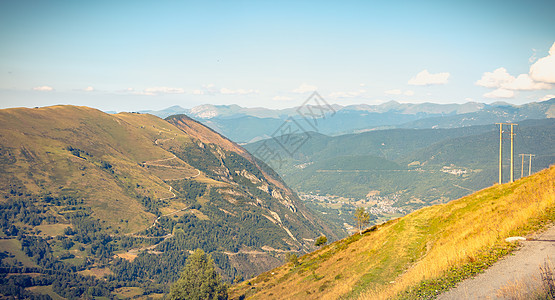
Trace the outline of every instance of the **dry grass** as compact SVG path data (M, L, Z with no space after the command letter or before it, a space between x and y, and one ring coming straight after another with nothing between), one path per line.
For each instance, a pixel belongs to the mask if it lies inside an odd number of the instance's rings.
M86 270L77 272L80 273L81 275L92 276L93 276L97 278L101 278L108 275L113 274L109 268L93 268Z
M0 144L15 158L14 163L4 164L4 176L0 177L0 187L6 186L12 181L21 182L29 192L36 194L45 194L49 193L53 196L71 196L85 199L85 206L92 208L92 217L97 218L107 226L122 232L137 232L149 226L156 216L147 212L138 199L143 196L155 199L173 197L165 180L191 177L198 174L197 170L179 159L166 150L168 146L185 147L192 144L191 137L173 125L157 117L146 114L134 114L124 113L112 115L90 108L70 106L53 106L34 109L5 109L0 112ZM79 158L68 150L68 146L82 150ZM39 227L46 235L56 235L57 231ZM102 166L105 161L114 167L108 170ZM144 162L152 162L161 166L147 166Z
M54 236L63 235L64 230L68 227L72 227L71 226L70 224L45 224L37 226L33 227L37 230L40 230L40 234L44 236Z
M132 261L139 255L137 254L132 254L128 252L126 252L122 253L116 254L117 257L130 261Z
M4 251L9 253L14 256L13 259L22 263L26 267L37 267L36 263L31 260L21 249L21 244L18 240L14 239L0 239L0 252Z
M536 277L532 278L527 278L514 281L500 288L496 293L496 297L503 299L523 300L534 299L538 296L538 288L541 288L541 280Z
M553 265L549 259L544 264L544 265L540 267L540 275L542 282L542 288L540 293L544 296L545 299L555 299L555 273Z
M123 287L116 289L113 293L120 298L124 299L128 299L133 298L139 296L143 294L143 289L138 287Z
M504 286L497 291L496 297L504 299L519 300L538 299L536 300L551 299L555 299L555 274L553 271L553 265L549 259L546 259L543 265L540 266L538 274L529 277L516 280Z
M53 286L50 285L46 286L35 286L27 288L25 289L30 291L33 293L40 295L48 295L54 300L61 300L65 299L53 291L52 287Z
M195 209L193 209L189 211L191 214L195 215L198 219L203 220L210 220L210 218L200 211Z
M361 238L356 235L334 243L301 258L299 268L288 264L263 274L252 280L233 287L231 291L232 298L243 294L257 298L318 299L322 298L335 299L342 297L357 297L361 299L385 299L397 297L401 293L419 285L422 281L443 277L448 270L482 260L489 255L489 249L505 249L504 238L537 230L543 221L553 217L555 210L555 167L513 183L492 187L455 201L422 209L403 217L373 228Z

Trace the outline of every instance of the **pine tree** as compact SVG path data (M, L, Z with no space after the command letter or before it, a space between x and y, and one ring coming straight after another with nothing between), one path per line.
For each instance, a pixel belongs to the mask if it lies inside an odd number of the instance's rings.
M227 285L221 281L221 277L215 270L214 260L201 249L197 249L191 256L187 258L186 264L179 278L171 287L169 299L188 299L193 300L216 299L227 299Z

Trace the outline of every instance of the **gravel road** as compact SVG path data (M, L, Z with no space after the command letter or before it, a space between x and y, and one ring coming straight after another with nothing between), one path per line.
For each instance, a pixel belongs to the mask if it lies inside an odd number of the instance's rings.
M518 291L529 290L541 285L539 268L548 258L553 266L555 265L555 226L552 226L545 231L529 236L526 241L520 241L522 247L512 254L497 262L483 273L473 278L463 281L455 288L440 295L438 299L442 300L461 299L504 299L511 298L510 295L514 296Z

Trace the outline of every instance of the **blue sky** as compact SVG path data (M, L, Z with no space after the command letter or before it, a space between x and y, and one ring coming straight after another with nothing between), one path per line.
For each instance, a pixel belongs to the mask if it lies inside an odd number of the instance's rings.
M203 1L48 1L2 0L0 7L0 107L37 106L60 104L86 105L105 110L125 110L162 109L176 104L187 108L206 103L281 108L299 105L313 90L317 90L328 102L340 104L366 103L375 105L386 101L451 103L504 101L519 104L540 100L555 94L555 53L548 55L555 42L555 1L547 1Z

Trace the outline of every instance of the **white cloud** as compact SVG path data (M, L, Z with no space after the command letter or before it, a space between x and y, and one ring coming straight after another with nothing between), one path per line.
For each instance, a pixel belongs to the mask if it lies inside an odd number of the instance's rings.
M433 74L429 73L428 70L425 69L412 78L408 81L408 84L413 85L431 85L446 84L450 75L450 73L446 72Z
M402 91L398 89L394 89L392 90L388 90L384 92L385 94L392 95L401 95L402 93Z
M37 86L39 87L34 87L33 90L38 91L53 91L54 89L52 87L48 86Z
M221 94L232 95L243 95L254 94L258 94L259 92L258 90L248 89L250 90L241 89L233 90L226 88L221 88L220 91Z
M91 86L84 88L83 91L90 92L95 91L95 89Z
M286 96L276 96L272 98L272 100L279 101L289 101L294 99L294 98Z
M515 79L511 82L503 84L501 87L505 89L514 90L532 90L551 89L552 87L551 85L546 83L540 82L536 82L530 78L531 77L527 74L521 74Z
M410 90L408 90L404 92L404 95L407 96L413 96L415 94L414 91Z
M555 42L551 47L549 51L549 55L538 60L530 67L530 71L529 73L531 78L535 81L547 83L555 83Z
M488 98L513 98L514 96L514 91L501 88L499 88L491 92L487 93L484 94L483 97Z
M468 97L464 99L466 100L464 101L470 102L474 102L474 99L469 97Z
M540 101L544 101L549 100L555 98L555 95L551 94L547 94L549 95L546 95L543 97L538 100Z
M297 93L303 93L315 91L318 88L315 86L304 83L302 83L299 87L293 90L292 92Z
M502 67L497 69L492 72L485 72L482 76L482 78L474 83L477 85L490 88L495 88L507 90L533 90L550 89L553 87L546 83L534 81L528 74L519 74L516 78L508 73L505 68Z
M364 87L367 85L364 83L360 83L359 85L360 87Z
M504 84L509 83L515 80L515 78L509 74L505 68L502 67L497 69L492 72L485 72L482 76L482 78L474 83L477 85L490 88L499 88Z
M333 92L329 94L329 97L334 98L353 98L358 97L367 92L363 89L360 90L356 91L351 91L345 92L341 91L337 92Z

